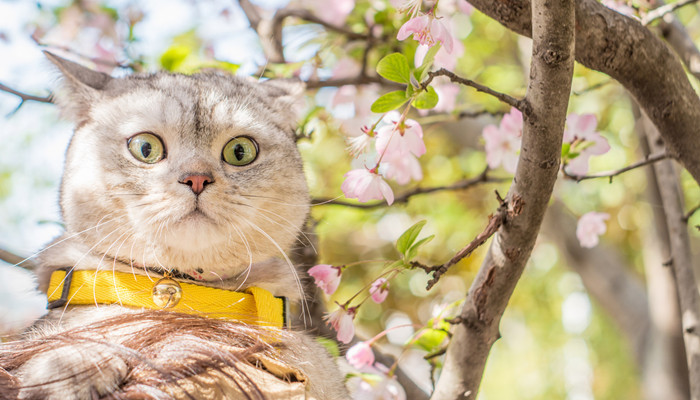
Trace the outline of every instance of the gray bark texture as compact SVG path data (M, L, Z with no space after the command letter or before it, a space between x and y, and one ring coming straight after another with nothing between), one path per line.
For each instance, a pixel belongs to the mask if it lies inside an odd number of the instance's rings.
M663 205L670 242L671 256L670 264L676 284L680 306L682 329L690 380L690 392L692 400L700 400L700 295L693 271L688 228L684 218L682 195L673 161L665 160L654 165L655 172ZM649 119L643 117L642 122L648 138L649 146L652 152L664 148L664 143L659 132Z
M689 171L696 181L700 183L700 138L697 129L700 124L700 99L693 89L677 56L668 46L638 21L611 10L594 0L576 0L576 60L587 67L607 74L622 84L633 96L660 132L666 144L667 151ZM531 4L529 0L469 0L472 5L513 31L526 36L532 36L533 24L530 16Z
M648 400L663 398L670 400L682 400L690 398L690 388L686 355L683 339L680 308L677 288L672 269L663 264L671 258L670 239L667 224L667 218L663 207L653 206L654 221L653 226L644 239L644 264L648 295L650 324L641 368L644 398ZM662 205L661 191L654 168L647 168L647 198L652 205ZM640 145L645 156L651 155L651 150L648 141L645 126L651 126L651 122L642 123L637 106L635 115L639 121L636 128L640 139Z
M533 28L533 54L530 73L530 82L525 100L527 104L524 120L523 138L520 159L512 185L506 200L513 213L494 236L489 250L478 274L471 287L448 348L442 373L431 399L475 399L482 376L487 357L492 345L499 337L500 319L533 248L559 170L562 138L573 72L574 56L574 0L559 0L555 1L535 0L532 14Z

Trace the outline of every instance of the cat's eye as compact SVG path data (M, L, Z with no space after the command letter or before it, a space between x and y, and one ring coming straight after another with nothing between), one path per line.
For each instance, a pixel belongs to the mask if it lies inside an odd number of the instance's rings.
M258 152L258 147L256 142L251 138L244 136L239 136L229 141L223 148L222 155L223 160L229 164L236 166L242 166L250 164L257 158Z
M140 133L128 139L127 145L130 152L137 160L151 164L156 163L164 158L165 155L163 141L157 136L150 133Z

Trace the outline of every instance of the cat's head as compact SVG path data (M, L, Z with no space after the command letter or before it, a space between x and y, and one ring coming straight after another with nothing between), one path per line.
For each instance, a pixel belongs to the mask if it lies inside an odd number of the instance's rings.
M173 268L203 280L226 278L242 271L250 264L284 256L299 234L308 212L308 194L301 162L294 139L295 103L303 91L302 83L285 81L256 82L252 79L217 73L185 75L163 73L113 78L48 53L48 57L61 70L63 86L56 96L56 101L77 126L67 153L65 171L61 187L61 208L68 235L75 235L95 252L140 266Z

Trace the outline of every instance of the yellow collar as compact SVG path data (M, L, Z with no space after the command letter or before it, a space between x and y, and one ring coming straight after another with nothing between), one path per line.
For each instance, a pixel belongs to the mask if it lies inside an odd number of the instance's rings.
M252 287L243 292L238 292L175 281L166 277L162 279L141 275L119 272L86 270L74 271L71 269L52 272L48 292L49 309L70 305L118 304L125 306L138 308L161 309L190 314L196 314L212 318L234 320L256 325L281 328L287 322L286 299L276 297L264 289Z

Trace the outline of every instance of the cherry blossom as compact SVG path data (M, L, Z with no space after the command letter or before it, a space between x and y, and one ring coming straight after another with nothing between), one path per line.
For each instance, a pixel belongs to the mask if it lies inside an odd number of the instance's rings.
M581 176L585 175L588 171L588 163L591 156L605 154L610 150L610 146L606 139L599 133L595 131L597 124L597 119L595 115L591 114L578 114L572 113L567 116L567 126L564 133L564 141L572 144L572 153L579 153L566 162L566 171L571 174Z
M400 12L408 15L412 18L419 12L422 4L422 0L390 0L391 4Z
M605 233L607 228L606 227L605 221L610 218L610 215L606 213L596 212L588 212L579 218L577 225L576 234L581 246L587 248L592 248L598 245L599 241L599 236Z
M403 388L397 381L395 377L389 377L386 372L389 369L378 363L374 363L374 367L366 367L362 369L363 374L349 379L347 384L351 392L352 398L356 400L406 400L406 394ZM382 368L374 368L376 367L384 367Z
M461 41L455 41L452 53L447 52L443 47L439 49L436 54L433 62L436 67L440 67L452 70L456 67L457 61L465 52L465 48ZM425 45L420 44L416 49L414 60L414 64L418 66L422 65L424 59L430 47Z
M592 140L592 137L599 135L595 130L597 126L597 117L593 114L584 114L580 115L575 113L570 113L566 119L566 128L564 132L563 141L566 142L572 142L577 139L586 140Z
M353 307L347 309L341 306L335 311L327 316L327 322L337 333L337 340L346 344L350 342L354 336L354 327L353 320L357 309Z
M319 264L309 269L308 274L314 278L316 285L320 288L328 295L334 294L340 282L341 276L341 268L325 264Z
M368 128L364 127L361 129L362 133L356 136L350 137L347 139L348 145L348 151L353 157L357 157L361 153L365 152L370 145L373 137L369 132Z
M369 292L373 301L378 304L382 303L387 298L388 294L388 287L389 285L386 278L380 278L373 282L369 291Z
M508 114L504 115L499 126L491 125L486 126L482 133L485 140L486 160L490 168L496 168L502 165L505 170L510 173L515 173L518 160L518 151L520 147L521 141L523 121L521 112L513 108Z
M343 176L346 178L341 187L341 189L347 198L356 198L361 202L366 202L374 199L379 200L383 198L386 199L388 205L392 204L394 200L394 195L391 188L377 172L376 169L369 170L365 168L361 168L350 171Z
M355 6L355 0L335 0L331 1L319 0L315 0L308 2L317 16L324 21L337 26L344 24L348 16Z
M412 18L402 25L398 32L397 37L398 40L404 40L413 34L414 40L417 40L420 44L432 47L439 41L448 53L452 52L454 43L452 36L444 24L431 13L421 16Z
M385 158L381 164L380 168L383 172L382 173L387 179L391 179L395 181L400 185L404 185L408 183L412 180L419 181L423 179L423 175L421 167L416 157L411 154L401 156Z
M426 149L423 140L423 133L421 125L417 121L410 119L405 119L402 123L400 114L397 112L389 112L386 117L390 123L378 129L376 137L376 149L378 153L390 158L400 157L405 155L412 154L418 157L426 153Z
M375 359L373 352L372 353L370 342L363 341L359 342L347 350L346 354L346 358L349 363L355 368L360 369L367 366L370 366L374 363Z

